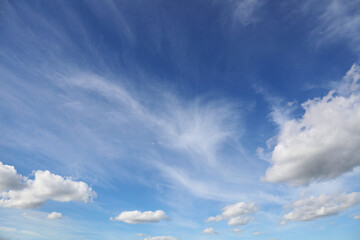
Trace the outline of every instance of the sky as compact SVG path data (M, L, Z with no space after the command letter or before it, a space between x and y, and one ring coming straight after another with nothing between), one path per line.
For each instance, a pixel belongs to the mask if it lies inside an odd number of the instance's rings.
M36 240L40 239L63 240L234 240L304 240L359 240L360 233L360 0L150 0L94 0L14 1L0 0L0 240Z

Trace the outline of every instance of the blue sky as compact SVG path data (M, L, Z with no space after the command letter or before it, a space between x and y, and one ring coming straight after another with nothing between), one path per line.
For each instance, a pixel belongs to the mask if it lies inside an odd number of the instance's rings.
M302 239L356 240L360 234L360 36L360 1L323 0L289 1L254 0L128 1L4 1L0 4L0 239L94 239L164 240L219 239L298 240Z

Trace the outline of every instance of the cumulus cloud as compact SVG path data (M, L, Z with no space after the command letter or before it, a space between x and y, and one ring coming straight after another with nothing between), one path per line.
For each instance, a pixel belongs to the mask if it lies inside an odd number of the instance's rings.
M162 220L167 220L170 218L161 210L154 211L149 211L141 212L137 210L133 211L125 211L121 213L117 216L113 218L110 218L110 220L117 221L122 221L126 223L133 224L143 223L152 222L152 223L161 221Z
M4 165L1 161L0 163L0 191L6 191L12 189L20 189L24 187L25 185L24 180L26 179L19 175L14 167L9 165Z
M335 215L345 211L351 207L360 204L360 192L353 192L348 194L344 193L340 194L327 195L323 194L318 196L312 196L308 198L298 200L294 202L286 208L291 208L290 212L283 216L284 221L281 223L285 223L287 221L310 221L318 219L324 217Z
M170 236L158 236L154 237L147 237L143 240L177 240L177 238Z
M96 197L96 193L86 183L79 181L73 181L70 177L64 178L61 176L53 174L48 171L37 170L35 171L33 180L25 178L19 174L9 174L4 176L18 181L16 185L9 185L7 187L14 186L16 187L0 193L0 207L13 208L39 208L48 200L63 202L76 201L87 202ZM16 172L14 168L1 163L1 166L7 166L6 168L11 170L12 173ZM21 178L25 182L20 182Z
M52 213L48 214L47 219L51 219L52 220L57 219L61 219L63 217L61 213L57 212L50 212Z
M217 234L219 233L215 231L214 228L210 227L212 228L207 228L202 231L203 234L207 234L214 235L212 234Z
M224 207L221 214L216 216L210 217L205 221L209 222L212 221L216 221L216 222L229 219L228 221L228 225L233 226L240 225L244 225L248 223L253 220L253 218L249 216L246 215L250 214L255 213L258 209L254 202L247 203L243 202L239 202L234 204L230 204Z
M236 216L238 217L233 217L229 219L228 224L228 225L232 226L245 225L247 224L254 219L253 217L245 216L246 217L240 216Z
M360 164L360 94L359 89L360 67L354 64L344 78L343 84L336 90L330 91L325 97L309 100L301 105L305 111L304 115L298 119L292 119L287 121L281 125L281 131L278 137L278 141L272 153L271 161L274 165L267 170L264 180L271 182L284 182L294 185L306 185L313 181L323 181L335 178L346 172L350 171Z

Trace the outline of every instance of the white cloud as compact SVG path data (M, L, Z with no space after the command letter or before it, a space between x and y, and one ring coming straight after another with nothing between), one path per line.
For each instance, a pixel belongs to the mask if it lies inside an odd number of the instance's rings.
M258 19L258 18L255 13L256 10L261 7L264 2L264 0L235 0L234 2L233 0L234 9L233 7L234 12L234 16L235 20L240 22L242 25L246 26L250 24L255 23Z
M6 191L10 189L20 189L24 187L25 187L25 185L23 181L25 180L21 175L17 174L17 172L15 168L13 166L5 165L1 162L0 163L0 191Z
M256 235L263 235L263 233L259 232L254 232L251 234Z
M356 215L352 218L355 220L360 220L360 215Z
M152 95L151 107L143 97L127 90L117 81L89 72L76 74L72 77L64 77L62 87L76 88L85 94L97 94L113 103L116 108L110 105L109 109L121 109L121 119L125 116L132 121L122 129L138 129L142 132L140 136L144 136L144 132L153 138L153 145L149 146L144 144L142 148L141 160L145 156L151 160L146 162L160 172L162 176L199 196L219 199L224 192L224 188L219 189L207 179L212 178L214 182L223 181L239 184L235 178L239 176L239 172L233 167L233 158L225 159L221 151L227 148L236 153L238 159L244 151L237 139L241 134L239 114L237 104L224 100L217 100L206 98L198 98L186 101L166 91L159 91ZM130 144L134 141L141 142L134 138L139 137L135 135L133 139L127 139L123 144ZM232 200L236 198L232 192L227 194ZM169 154L163 157L164 147ZM168 161L170 153L174 161ZM116 122L115 130L121 125ZM201 178L196 172L198 171L202 173ZM102 107L97 111L104 111ZM110 126L115 123L111 121ZM133 127L134 121L137 125ZM221 171L218 170L221 164ZM126 145L122 148L126 149Z
M216 156L216 152L225 141L235 137L240 133L236 129L238 117L235 113L235 106L225 101L204 101L201 99L196 99L186 104L181 103L176 97L169 93L156 96L153 104L158 106L150 108L141 102L141 98L131 93L119 84L115 84L106 79L101 76L91 73L80 73L74 77L62 79L65 85L75 86L81 89L92 91L117 103L123 107L127 115L130 115L141 122L155 133L159 143L169 148L186 152L190 154L197 154L199 159L214 163ZM157 108L163 109L159 112L153 111Z
M215 231L214 228L210 227L212 228L207 228L202 231L203 234L207 234L214 235L212 234L217 234L219 233Z
M316 4L320 3L322 11L318 18L319 23L315 29L317 33L321 33L321 42L332 42L337 40L341 40L345 39L353 46L355 50L360 51L359 45L360 23L360 16L357 11L353 10L359 8L360 0L348 1L330 0L332 1L325 1L326 6L324 8L324 2L320 1L312 1Z
M170 236L158 236L154 237L147 237L143 240L178 240L174 237Z
M16 228L3 226L0 226L0 231L5 232L15 232L16 230Z
M216 216L210 217L205 221L209 222L212 221L216 221L216 222L229 219L228 224L228 225L233 226L240 225L244 225L253 220L253 218L246 215L250 214L255 213L258 209L254 202L247 203L243 202L239 202L237 203L228 205L223 208L221 214Z
M117 216L113 218L110 218L110 220L117 221L122 221L126 223L133 224L142 223L153 222L151 223L158 222L161 220L168 220L169 218L162 210L158 210L154 212L150 211L141 212L137 210L133 211L125 211L121 213Z
M246 217L240 216L236 216L238 217L233 217L229 219L228 224L228 225L232 226L245 225L247 224L255 218L247 216Z
M244 230L237 228L235 228L229 231L233 232L237 234L241 234L243 231Z
M26 235L30 235L30 236L43 238L43 236L35 232L27 230L20 230L20 233Z
M291 208L291 211L283 216L284 222L289 221L310 221L329 216L338 214L345 211L351 207L360 204L360 192L352 192L354 193L344 194L346 193L340 194L327 195L323 194L318 196L312 196L308 198L298 200L292 203L288 208Z
M96 193L85 183L80 181L73 181L70 177L66 178L53 174L48 171L37 170L34 175L35 175L33 180L29 179L25 179L24 185L21 189L12 189L0 193L0 207L15 208L36 208L40 207L48 200L52 200L62 202L76 201L87 202L96 197ZM24 179L20 174L14 176L10 174L10 178L20 179Z
M330 91L326 96L307 101L301 105L305 111L304 115L299 119L294 119L286 121L281 127L281 131L278 137L278 141L272 153L271 161L274 165L268 169L266 173L265 180L271 182L286 182L292 185L306 185L313 181L323 181L331 179L351 170L360 165L360 120L360 97L358 81L359 81L360 67L354 64L344 78L344 82L338 91Z
M61 213L57 212L50 212L52 213L48 214L47 219L51 219L52 220L57 219L61 219L63 217Z

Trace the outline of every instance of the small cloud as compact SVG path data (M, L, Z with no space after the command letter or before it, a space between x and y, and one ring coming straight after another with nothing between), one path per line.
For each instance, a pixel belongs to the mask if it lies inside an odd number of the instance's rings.
M178 240L174 237L170 236L158 236L154 237L147 237L143 240Z
M356 215L352 218L355 220L360 220L360 215Z
M202 231L203 234L207 234L214 235L212 234L217 234L219 233L215 231L214 228L210 227L212 228L207 228Z
M231 226L244 225L248 223L253 220L253 218L248 216L247 215L247 214L251 214L256 212L258 209L254 202L247 203L243 202L237 202L239 203L231 204L226 206L222 209L222 213L219 215L210 217L205 221L209 222L212 221L216 221L216 222L229 219L227 224Z
M336 194L328 195L322 194L318 196L312 196L308 198L298 200L293 203L289 206L292 210L284 216L284 221L310 221L329 216L335 215L341 213L349 208L354 206L360 204L360 192L347 193L340 194Z
M16 228L3 226L0 226L0 232L15 232L16 230Z
M52 220L57 219L61 219L63 217L61 213L57 212L50 212L52 213L48 214L47 219L51 219Z
M111 216L110 220L115 221L120 221L131 224L145 223L149 222L156 223L154 222L159 222L161 220L168 220L169 218L162 210L158 210L154 212L150 211L141 212L137 210L133 211L125 211L121 213L117 216L113 218Z
M256 235L263 235L263 233L259 232L254 232L251 234Z
M244 231L242 229L236 228L229 231L233 232L237 234L240 234Z
M33 236L34 237L38 237L42 238L43 236L35 232L27 230L21 230L20 233L26 235Z

